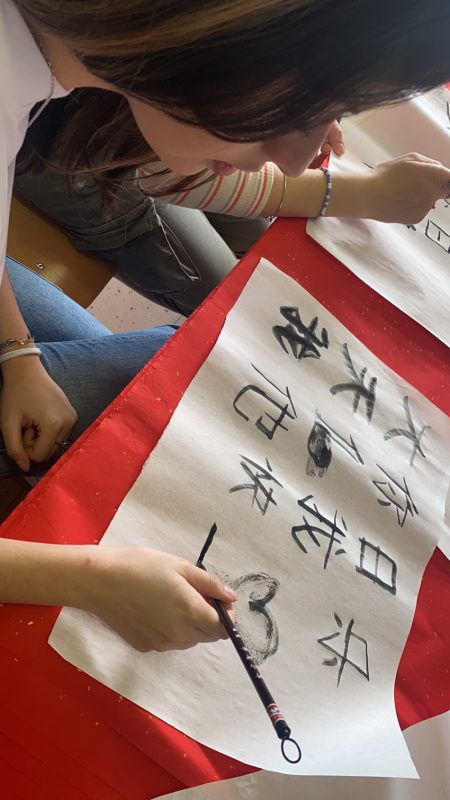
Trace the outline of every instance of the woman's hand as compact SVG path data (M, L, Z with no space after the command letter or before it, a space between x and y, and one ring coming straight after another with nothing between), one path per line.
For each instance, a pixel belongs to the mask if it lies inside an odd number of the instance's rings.
M25 472L29 469L30 461L45 462L54 454L60 442L67 438L77 419L76 413L64 393L50 377L36 356L32 355L9 360L2 365L3 385L0 396L0 424L7 453Z
M228 637L208 598L219 599L233 618L231 603L238 598L231 589L226 589L219 579L185 560L166 553L143 547L111 547L105 546L46 544L0 538L0 602L5 603L36 604L79 608L98 616L132 646L142 652L154 650L186 649L200 642L211 642Z
M450 171L439 162L415 153L409 153L376 166L366 177L366 188L365 197L367 208L364 216L381 221L411 224L420 222L439 199L446 198L450 193ZM359 213L355 215L362 218L363 214Z
M334 120L331 124L326 138L322 146L320 151L323 156L329 155L332 151L336 156L342 156L345 151L345 146L343 140L343 132L338 120Z
M232 602L238 598L231 589L225 588L218 578L182 559L166 553L146 548L119 548L105 547L88 548L92 555L86 558L74 596L69 603L97 615L136 649L142 652L156 650L161 652L172 649L187 649L201 642L211 642L227 638L226 632L208 598L217 598L230 611Z

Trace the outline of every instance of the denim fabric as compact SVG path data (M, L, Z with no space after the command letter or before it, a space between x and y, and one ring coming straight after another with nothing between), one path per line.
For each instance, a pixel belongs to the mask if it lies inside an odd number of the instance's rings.
M27 325L42 353L41 360L50 375L65 393L78 414L78 420L70 435L71 442L77 438L85 429L121 391L168 339L175 329L170 325L141 331L113 334L86 311L45 280L7 258L7 267L20 309Z

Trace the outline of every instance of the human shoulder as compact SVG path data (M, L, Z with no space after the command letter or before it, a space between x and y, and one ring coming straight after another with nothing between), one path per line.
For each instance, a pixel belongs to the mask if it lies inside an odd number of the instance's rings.
M35 104L48 98L52 84L51 72L37 44L23 18L12 0L1 0L0 5L0 134L6 146L7 165L13 163L24 137L28 123L29 113ZM65 93L60 86L55 86L54 97L60 96Z

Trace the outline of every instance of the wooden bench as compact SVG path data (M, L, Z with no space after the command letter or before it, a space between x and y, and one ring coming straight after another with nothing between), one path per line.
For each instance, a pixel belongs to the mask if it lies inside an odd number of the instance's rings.
M12 198L7 251L9 256L60 288L63 292L85 308L92 303L114 274L113 268L104 262L86 253L80 253L74 248L65 234L54 222L26 204L17 197Z

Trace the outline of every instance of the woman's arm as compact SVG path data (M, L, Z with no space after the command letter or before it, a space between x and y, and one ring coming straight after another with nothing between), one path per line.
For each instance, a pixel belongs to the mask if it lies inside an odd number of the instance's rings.
M236 595L214 576L175 556L146 548L121 548L86 545L57 545L0 539L0 602L11 603L76 607L97 615L135 648L141 651L178 649L192 646L200 642L210 642L227 636L216 613L206 598L217 598L230 610Z
M421 221L437 200L447 197L450 192L450 171L437 162L415 153L411 153L381 164L366 173L348 174L332 173L332 190L326 216L374 219L385 222L414 223ZM321 210L326 188L326 178L321 169L310 169L297 178L288 178L282 204L282 217L316 217ZM284 177L280 171L276 170L271 194L262 212L263 216L277 215L284 189Z
M413 152L384 163L365 173L344 174L332 172L332 192L326 215L339 217L370 218L387 222L413 223L421 220L437 200L447 196L450 191L448 183L450 172L439 163ZM217 177L199 187L176 194L169 193L161 198L171 204L234 216L253 217L315 217L321 212L326 188L326 179L321 169L307 169L299 178L286 178L286 190L284 190L284 176L274 164L266 164L260 172L250 173L239 171L228 177ZM161 191L160 179L150 171L156 167L150 165L149 170L140 170L140 182L144 191L150 194L156 188ZM342 152L342 139L338 137L332 144L326 142L321 150L332 148L337 153ZM341 130L337 125L335 135Z
M28 470L31 460L44 461L51 457L58 447L56 443L65 439L76 421L76 414L65 395L50 377L36 355L26 355L8 360L1 364L2 384L0 395L0 425L6 449L10 457L24 470ZM28 333L27 326L20 312L12 289L6 269L0 287L0 344L10 339L24 340ZM0 356L29 346L16 342L0 349Z

